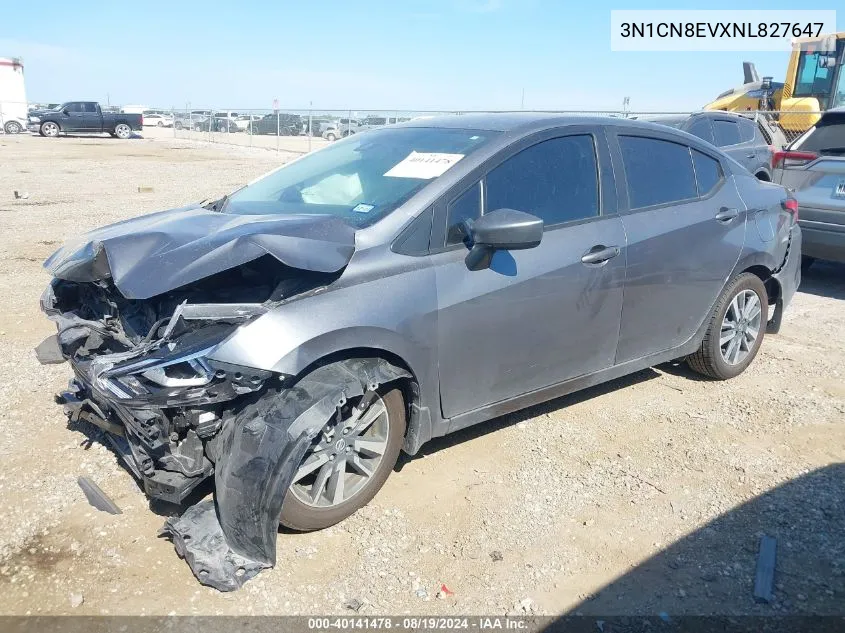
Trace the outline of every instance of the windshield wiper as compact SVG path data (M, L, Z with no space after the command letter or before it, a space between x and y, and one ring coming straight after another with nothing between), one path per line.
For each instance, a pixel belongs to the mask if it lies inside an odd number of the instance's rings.
M203 207L216 212L222 212L229 200L229 195L227 194L221 198L209 204L202 204Z

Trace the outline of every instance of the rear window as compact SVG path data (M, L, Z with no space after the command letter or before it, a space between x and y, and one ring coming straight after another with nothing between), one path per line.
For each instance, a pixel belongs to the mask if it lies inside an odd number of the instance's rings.
M821 123L811 130L806 136L793 146L793 149L797 149L829 155L845 156L845 116L838 121L828 124Z
M722 177L722 172L721 167L718 161L698 151L693 149L692 154L699 195L703 197L712 192L718 185Z
M743 118L738 121L741 140L743 142L749 142L755 139L756 125L753 120Z
M704 117L697 117L690 125L688 132L693 135L698 137L712 144L714 143L714 139L712 130L710 120Z
M713 120L714 134L717 147L721 147L738 144L741 140L739 129L736 121L718 120Z
M681 144L652 138L628 136L620 136L619 141L628 187L631 208L635 209L649 206L683 201L697 198L697 187L689 148Z

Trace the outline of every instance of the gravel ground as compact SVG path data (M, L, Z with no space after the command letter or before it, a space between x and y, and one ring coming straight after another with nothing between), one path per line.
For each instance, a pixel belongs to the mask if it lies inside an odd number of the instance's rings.
M358 601L360 614L563 613L845 613L845 465L845 266L819 265L808 274L778 336L767 336L760 354L746 374L724 384L700 379L681 365L661 366L436 440L414 458L403 457L384 488L367 508L333 528L310 534L279 534L278 565L229 595L199 585L167 540L155 536L168 510L150 505L134 481L88 425L70 426L51 398L69 379L68 366L40 367L31 349L54 329L38 310L38 298L48 278L39 265L65 238L116 220L219 195L293 157L294 153L216 146L154 133L147 139L0 137L0 285L5 307L0 318L0 614L350 614L349 601ZM757 542L762 533L778 537L777 589L774 604L755 604L752 591ZM115 517L92 509L75 482L80 474L93 478L124 511ZM13 190L30 194L14 200Z

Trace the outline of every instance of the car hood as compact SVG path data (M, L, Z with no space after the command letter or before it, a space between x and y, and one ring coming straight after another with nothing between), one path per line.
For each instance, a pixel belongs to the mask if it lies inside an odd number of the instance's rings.
M268 255L291 267L318 272L337 272L347 265L355 249L355 230L336 217L316 215L234 215L215 212L201 207L186 207L138 217L94 230L65 244L43 264L54 277L75 282L87 282L111 279L119 291L128 299L147 299Z

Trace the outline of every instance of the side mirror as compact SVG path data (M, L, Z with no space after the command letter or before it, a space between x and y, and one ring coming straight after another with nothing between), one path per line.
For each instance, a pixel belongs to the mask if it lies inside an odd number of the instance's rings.
M69 109L63 109L62 112L65 116L69 115Z
M533 215L518 210L503 208L491 212L482 216L477 220L469 224L469 234L472 241L472 247L466 258L466 264L470 270L478 270L489 267L494 250L517 250L534 248L541 243L544 225L543 220Z

